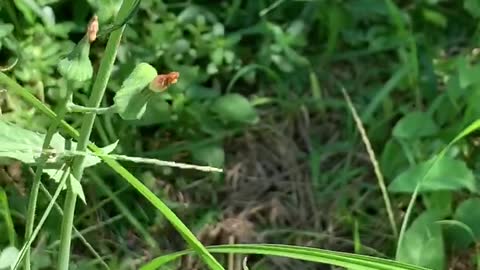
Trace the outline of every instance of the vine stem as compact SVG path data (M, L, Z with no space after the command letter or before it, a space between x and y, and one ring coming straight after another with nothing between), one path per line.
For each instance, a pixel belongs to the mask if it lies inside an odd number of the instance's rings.
M67 89L67 93L65 99L58 105L57 112L57 117L49 127L45 136L42 147L42 154L41 154L36 168L28 202L26 222L25 235L25 239L29 239L31 237L33 230L35 221L36 207L38 198L39 188L41 183L41 179L46 162L48 158L48 154L46 151L49 147L52 140L53 136L57 131L59 127L60 123L64 118L67 112L67 108L66 104L71 98L73 94L72 88L68 84ZM31 260L30 247L28 247L26 251L25 255L24 270L31 270Z
M88 102L88 107L98 108L104 95L107 84L111 75L117 52L118 47L125 27L123 24L121 27L112 32L108 40L103 58L101 60L99 69L94 83L92 87L91 95ZM59 270L68 270L69 266L73 221L77 196L70 187L68 188L64 206L64 214L62 222L60 241L60 245L57 268ZM87 147L96 116L93 112L85 115L80 131L80 136L77 145L76 151L85 151ZM72 175L81 182L83 176L85 156L78 156L73 160L72 171ZM135 0L124 0L121 6L115 22L122 22L129 14L130 9L134 6Z

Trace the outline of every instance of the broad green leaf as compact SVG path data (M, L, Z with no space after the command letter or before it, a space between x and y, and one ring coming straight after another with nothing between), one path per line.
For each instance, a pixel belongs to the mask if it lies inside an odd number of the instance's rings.
M238 94L227 94L217 99L212 105L212 110L222 119L228 122L247 123L252 124L257 123L259 119L256 112L254 108L248 100L244 97Z
M404 139L417 139L423 137L431 136L436 134L439 129L433 120L428 114L423 112L418 111L416 112L412 112L404 116L395 126L393 130L393 136L397 138Z
M23 128L4 121L0 121L0 145L2 145L2 149L0 149L0 157L6 157L18 160L28 164L34 164L39 157L41 156L42 146L45 135L32 131ZM58 158L62 158L65 154L65 139L60 134L56 133L53 137L50 145L53 151L59 154ZM101 162L101 159L92 155L87 155L85 159L85 166L88 167L93 166ZM118 143L118 141L101 149L106 154L110 153L114 150ZM72 142L71 146L74 150L76 147L76 143ZM56 172L56 170L47 171L48 174ZM89 149L88 153L92 153Z
M450 191L466 189L472 192L476 192L477 188L474 176L472 172L463 161L454 159L449 157L443 157L434 164L429 173L421 183L420 192L443 191ZM400 192L411 193L415 190L416 186L425 175L434 161L434 159L432 159L418 164L408 169L396 177L390 185L388 190L395 192Z
M465 0L464 3L464 7L472 16L476 18L480 18L480 1L476 0Z
M333 265L352 270L428 270L425 268L391 260L355 254L325 250L316 248L286 245L264 244L238 244L236 245L223 245L207 247L207 250L213 253L229 253L250 255L248 254L276 256L289 258L313 262ZM165 255L156 258L139 269L141 270L150 270L163 269L162 266L185 255L193 253L190 251L183 251Z
M70 174L69 178L70 182L70 186L72 190L73 193L79 196L79 197L86 205L86 201L85 197L81 183L71 174Z
M12 24L0 24L0 39L6 36L12 32L14 28Z
M399 248L396 259L399 261L429 268L435 270L443 270L445 263L445 256L444 243L440 224L435 222L439 220L439 216L433 211L429 211L421 214L412 224L405 234L402 244Z
M27 163L34 163L35 161L41 154L44 135L20 127L4 121L0 120L0 145L2 146L0 150L0 157L6 157L18 160ZM54 136L51 145L55 150L61 150L57 148L61 145L64 146L64 141L59 140L59 136Z
M473 239L469 232L464 229L458 227L453 227L449 228L447 235L451 238L452 244L456 247L461 249L466 248L472 243L476 240L480 240L480 198L472 198L464 201L458 206L454 214L453 219L466 225L470 229L474 239Z
M123 120L133 120L140 119L145 112L148 101L153 95L155 93L146 88L155 77L156 77L157 73L156 69L147 63L141 63L136 66L132 72L123 83L120 89L116 94L114 98L114 103L117 111Z
M13 247L6 247L0 254L0 269L10 269L10 267L14 264L15 260L19 253L19 251L17 248Z
M197 162L202 163L206 165L218 168L222 168L224 165L225 157L224 148L218 145L206 145L193 149L192 151L192 155L195 162Z

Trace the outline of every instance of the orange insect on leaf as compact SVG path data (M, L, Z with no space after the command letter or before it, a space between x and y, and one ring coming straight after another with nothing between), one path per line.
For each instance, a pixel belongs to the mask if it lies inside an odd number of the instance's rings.
M170 86L176 83L177 83L179 76L179 72L169 72L171 73L157 75L151 83L149 88L153 91L157 92L161 92L165 90Z

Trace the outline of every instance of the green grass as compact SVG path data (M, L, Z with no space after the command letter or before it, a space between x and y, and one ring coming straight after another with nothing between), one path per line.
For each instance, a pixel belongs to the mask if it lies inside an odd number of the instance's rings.
M29 136L23 140L13 134L0 133L0 232L0 252L21 251L16 264L26 269L155 269L160 266L181 268L220 269L241 267L241 254L248 255L248 267L253 270L288 269L316 269L313 263L330 264L351 269L435 269L478 268L475 247L480 237L476 200L479 150L477 141L479 85L478 41L480 8L475 0L447 1L333 1L235 1L213 4L207 1L179 1L129 0L99 4L94 1L37 0L0 2L0 121L14 124L7 128ZM153 77L173 71L181 73L178 82L161 93L152 94L148 89ZM83 39L88 21L97 14L100 26L97 38L92 44ZM44 173L59 168L73 172L66 176L66 191ZM57 144L60 135L77 147L67 151ZM45 135L43 143L29 130ZM52 155L49 145L62 152ZM296 260L276 260L277 255ZM129 103L118 103L123 94ZM71 103L84 112L72 111ZM76 203L77 197L85 198L85 203ZM342 95L339 84L349 93Z

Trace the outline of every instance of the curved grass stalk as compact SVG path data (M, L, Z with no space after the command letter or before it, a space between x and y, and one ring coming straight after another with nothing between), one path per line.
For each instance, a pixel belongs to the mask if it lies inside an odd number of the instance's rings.
M373 166L374 170L383 198L387 212L388 217L394 236L397 237L398 235L398 231L394 215L393 210L385 182L378 163L374 152L360 118L348 94L344 88L341 85L340 88L349 108L350 109L356 124L366 148L371 162Z
M207 247L208 250L213 253L254 254L276 256L284 257L313 262L322 263L338 266L348 269L355 270L428 270L425 268L421 267L386 259L379 258L362 255L331 251L308 247L303 247L286 245L264 244L237 244L233 245L223 245ZM160 256L154 259L150 262L140 268L140 270L152 270L159 269L166 264L182 256L187 255L193 252L188 250Z
M29 239L32 234L33 229L35 220L36 207L38 198L38 194L42 176L45 165L48 158L48 153L42 152L38 161L37 167L35 171L33 182L29 196L27 211L25 234L25 239ZM53 121L49 127L46 134L42 147L42 151L48 150L50 146L53 136L57 131L61 121L63 120L67 112L67 108L66 104L72 98L73 92L70 86L68 86L67 93L65 98L58 106L57 113L57 117ZM30 251L27 247L25 258L25 264L24 266L25 270L31 270L31 260Z

